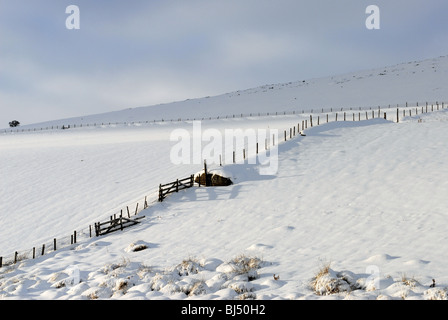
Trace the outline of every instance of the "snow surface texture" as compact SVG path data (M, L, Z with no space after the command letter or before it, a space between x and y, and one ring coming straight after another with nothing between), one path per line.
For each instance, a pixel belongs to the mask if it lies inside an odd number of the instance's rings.
M401 118L399 123L378 118L361 121L338 121L307 127L306 134L278 144L278 171L272 175L258 175L257 166L241 161L210 168L232 178L234 184L227 187L189 189L169 196L163 203L156 202L158 184L185 177L202 170L202 164L172 165L169 153L175 142L170 141L170 134L177 128L192 129L191 121L122 126L104 125L66 130L1 134L0 141L1 155L1 213L0 252L4 257L72 233L148 197L150 206L137 214L144 217L139 225L101 237L87 238L34 259L20 259L15 265L4 265L0 270L0 296L4 299L383 299L446 299L448 283L445 251L448 200L447 129L448 114L446 110L422 114ZM284 131L309 118L309 114L247 118L202 121L203 129L253 128L279 130L280 142ZM402 103L415 87L402 89L389 88L384 96ZM443 100L429 80L416 101L425 99ZM414 63L402 65L400 79L412 82ZM433 64L446 66L446 58L420 63L428 65L423 73L430 72ZM263 96L253 94L253 103L268 111ZM396 108L388 109L388 119L394 120ZM119 112L112 121L123 121ZM366 98L364 106L375 102ZM188 108L180 115L188 116ZM382 83L382 75L376 83Z

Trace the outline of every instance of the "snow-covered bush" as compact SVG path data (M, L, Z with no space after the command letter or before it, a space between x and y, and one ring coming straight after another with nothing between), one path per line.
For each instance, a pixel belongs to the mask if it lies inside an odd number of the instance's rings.
M346 292L351 290L350 284L344 279L338 276L336 272L330 268L330 264L326 264L321 268L313 279L311 285L315 293L319 295L328 295L342 292Z

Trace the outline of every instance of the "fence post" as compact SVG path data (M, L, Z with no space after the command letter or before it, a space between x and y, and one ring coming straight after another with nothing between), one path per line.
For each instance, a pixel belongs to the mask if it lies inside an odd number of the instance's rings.
M163 201L162 188L161 184L159 184L159 197L158 201L161 202Z
M54 243L54 251L58 250L57 249L56 244L56 239L55 237L53 243L54 241L53 245Z
M204 160L204 167L205 181L205 185L206 187L210 186L208 176L208 174L206 160Z
M43 257L45 250L45 244L43 244L41 254Z

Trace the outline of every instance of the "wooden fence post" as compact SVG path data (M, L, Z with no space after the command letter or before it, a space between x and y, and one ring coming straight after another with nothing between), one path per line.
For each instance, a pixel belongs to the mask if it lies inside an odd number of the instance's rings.
M43 257L45 250L45 244L43 244L41 254Z
M204 160L204 166L205 182L205 186L207 187L211 185L209 185L208 172L207 167L206 160Z

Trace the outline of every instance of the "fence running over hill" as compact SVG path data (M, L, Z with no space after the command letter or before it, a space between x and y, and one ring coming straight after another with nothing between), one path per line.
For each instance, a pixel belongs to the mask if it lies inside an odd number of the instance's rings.
M27 259L34 259L47 254L54 252L59 249L69 247L76 244L81 239L88 239L94 236L100 236L138 224L144 216L137 216L138 213L148 208L148 200L146 195L142 206L137 202L135 210L130 211L129 205L126 208L127 218L123 216L123 211L122 209L118 217L115 215L105 222L96 222L85 229L75 231L69 236L47 242L38 247L33 247L32 249L20 251L15 251L11 256L6 258L0 256L0 267L14 265L18 262ZM416 106L401 108L397 106L396 110L393 108L370 110L357 110L343 111L343 107L340 111L333 112L332 119L330 119L331 113L325 113L321 119L322 114L309 114L309 118L304 119L299 122L288 130L284 130L284 141L294 138L297 135L303 135L301 131L313 126L332 121L359 121L372 119L381 117L392 121L399 122L401 116L412 116L445 109L445 102L428 105L428 102L422 106ZM178 179L173 182L159 185L158 199L153 201L162 201L166 198L168 194L190 188L194 186L194 174L184 179ZM246 159L246 153L244 149L242 151L244 162ZM271 140L272 147L280 141ZM233 163L238 162L233 151ZM204 168L206 174L207 168L204 160ZM265 150L269 148L266 141ZM394 114L390 120L390 113ZM258 142L256 148L258 154ZM132 218L132 214L137 217Z
M65 129L71 129L91 127L119 125L128 126L150 124L179 122L186 121L230 119L234 118L253 117L279 116L286 115L304 115L302 116L313 114L328 114L342 112L350 113L352 111L368 111L377 110L381 113L381 110L393 109L395 106L390 104L387 106L365 107L317 108L306 110L294 110L270 112L263 112L244 113L220 116L215 116L192 118L160 119L142 121L122 122L109 122L77 124L70 124L56 125L37 128L28 128L18 127L3 129L2 130L4 134L9 133L30 132ZM426 112L428 112L428 108L431 108L433 112L435 109L439 110L439 105L443 110L444 106L444 102L439 103L440 102L428 102L420 103L420 106L426 106ZM410 108L410 104L407 102L401 106L397 103L396 108ZM418 101L414 107L419 107L419 103Z

